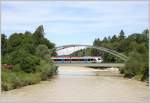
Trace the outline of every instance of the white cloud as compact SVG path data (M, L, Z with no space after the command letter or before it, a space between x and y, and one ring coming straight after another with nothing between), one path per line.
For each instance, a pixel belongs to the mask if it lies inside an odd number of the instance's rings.
M66 42L64 41L72 42L69 40L67 40L67 36L74 36L74 38L76 34L76 39L82 44L83 40L78 38L78 36L84 37L82 35L94 33L100 33L99 37L102 37L108 33L114 33L114 31L118 31L120 29L125 28L129 34L132 30L137 30L132 32L136 32L146 27L148 27L148 1L142 1L138 2L136 1L132 2L118 1L108 1L106 2L102 1L96 2L88 1L90 2L76 1L73 2L69 1L34 1L28 1L30 2L24 1L3 1L2 4L2 32L7 33L19 32L23 32L26 30L32 31L33 32L37 26L43 24L45 28L46 35L49 39L55 41L59 46L61 41L59 38L63 39L65 44ZM95 35L90 39L87 35L87 40L91 40L90 43L97 35L92 34Z

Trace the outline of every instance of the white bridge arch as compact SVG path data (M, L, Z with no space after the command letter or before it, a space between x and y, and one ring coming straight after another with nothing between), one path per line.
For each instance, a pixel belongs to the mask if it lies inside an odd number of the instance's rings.
M88 45L87 45L74 44L70 45L65 45L56 47L52 49L51 50L51 51L56 50L57 51L68 48L73 47L81 47L92 48L100 50L111 54L125 61L129 60L127 59L129 58L125 55L114 50L107 48L98 46Z

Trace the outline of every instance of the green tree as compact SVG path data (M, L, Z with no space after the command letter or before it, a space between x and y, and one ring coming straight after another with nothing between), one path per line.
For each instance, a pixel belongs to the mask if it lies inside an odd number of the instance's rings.
M147 39L149 36L149 31L150 30L147 29L143 30L142 34L146 35Z
M44 33L45 35L43 25L40 25L35 31L33 34L34 42L35 42L35 46L39 45L40 43L41 45L44 37Z
M7 39L5 35L6 34L1 34L1 50L2 56L6 53L7 43Z
M48 60L48 59L50 55L48 53L49 48L54 48L55 46L55 44L50 42L50 41L45 38L44 37L44 31L43 26L39 26L33 35L31 32L27 31L24 33L14 33L7 39L5 35L3 34L1 35L2 45L2 64L10 64L11 68L9 69L3 69L6 67L2 65L2 89L4 90L8 90L31 84L33 84L39 82L40 80L44 80L48 78L53 75L54 71L56 74L56 68L51 62L49 63L45 61ZM39 53L43 53L42 58L38 55L36 53L36 49L39 44L39 48L40 48L40 44L42 44L44 45L44 49L40 49ZM10 66L8 65L7 65L5 66Z
M50 54L47 46L42 44L40 44L36 49L36 54L41 58L47 61L50 61Z
M31 72L35 72L36 68L36 65L39 65L40 61L41 60L37 57L27 52L23 49L19 49L19 50L13 52L12 56L13 58L12 64L17 65L15 64L20 64L21 69L25 72L30 73Z
M108 42L108 41L107 37L104 37L103 42Z
M114 35L111 40L111 42L113 42L117 41L117 39L116 35Z
M7 51L10 52L17 50L21 48L25 48L23 49L32 54L34 54L35 48L33 42L34 44L33 39L31 34L27 34L27 32L25 35L21 33L17 34L19 33L15 33L11 35L8 40L8 44Z
M8 43L7 52L9 53L18 49L19 46L21 46L22 40L21 38L23 34L22 33L18 34L19 33L14 33L8 38L8 41L7 45Z
M124 40L125 38L125 34L123 30L121 30L119 34L119 38L118 36L119 40Z
M38 27L37 28L33 34L33 36L34 36L38 39L43 38L45 33L44 34L44 30L43 25L41 25Z
M35 31L33 34L34 42L35 47L36 47L40 44L47 45L48 48L51 49L55 47L55 44L49 41L48 39L44 38L44 33L45 35L43 25L40 25ZM56 55L56 53L54 50L53 55Z

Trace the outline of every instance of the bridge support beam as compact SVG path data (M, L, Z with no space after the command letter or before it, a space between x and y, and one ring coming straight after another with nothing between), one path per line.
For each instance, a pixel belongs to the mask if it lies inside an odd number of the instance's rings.
M123 63L61 63L63 64L60 63L58 64L54 64L57 66L78 66L91 67L119 67L120 68L125 66L125 64Z

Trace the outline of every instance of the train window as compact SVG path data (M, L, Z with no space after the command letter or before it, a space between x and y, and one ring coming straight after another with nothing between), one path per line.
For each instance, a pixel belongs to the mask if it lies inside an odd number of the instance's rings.
M76 61L76 59L71 59L71 61Z
M99 57L98 60L101 60Z
M57 59L54 59L54 61L57 61Z

